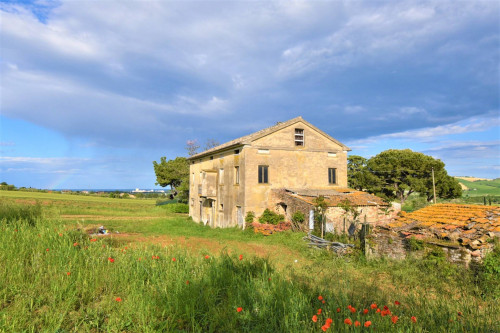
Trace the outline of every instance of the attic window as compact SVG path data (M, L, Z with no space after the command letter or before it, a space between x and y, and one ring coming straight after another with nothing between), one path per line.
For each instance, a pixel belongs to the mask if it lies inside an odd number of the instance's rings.
M304 131L305 130L296 128L295 131L295 146L304 146Z
M236 149L234 152L234 154L238 155L240 153L239 149Z

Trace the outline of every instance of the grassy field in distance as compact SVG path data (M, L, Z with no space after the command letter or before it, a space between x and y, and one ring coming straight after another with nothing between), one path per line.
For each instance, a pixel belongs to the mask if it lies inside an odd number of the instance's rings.
M463 196L489 196L487 195L496 196L500 196L500 178L495 179L491 180L478 180L472 181L456 177L455 177L459 182L467 187L467 189L463 191Z

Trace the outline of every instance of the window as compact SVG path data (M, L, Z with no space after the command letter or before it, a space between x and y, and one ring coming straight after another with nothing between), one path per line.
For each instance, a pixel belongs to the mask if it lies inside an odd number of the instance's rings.
M268 182L268 166L261 165L259 166L258 167L258 183L263 184L267 184Z
M239 166L235 166L235 184L239 184L239 180L240 176L239 171Z
M334 168L329 168L328 171L328 180L329 184L336 184L336 169Z
M269 154L269 149L258 149L258 153L261 154Z
M224 182L223 183L224 175L224 169L220 168L222 169L219 169L219 184L223 184Z
M239 151L241 150L237 149L235 151L234 149L234 154L237 155L241 152Z
M295 145L298 146L304 146L304 131L305 130L296 128L295 131Z

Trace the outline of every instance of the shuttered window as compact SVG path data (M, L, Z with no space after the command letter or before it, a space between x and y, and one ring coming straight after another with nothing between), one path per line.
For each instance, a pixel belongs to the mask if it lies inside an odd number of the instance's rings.
M258 167L258 183L265 184L269 183L268 182L268 166L260 165Z
M329 184L336 184L336 169L334 168L329 168L328 171L328 180Z

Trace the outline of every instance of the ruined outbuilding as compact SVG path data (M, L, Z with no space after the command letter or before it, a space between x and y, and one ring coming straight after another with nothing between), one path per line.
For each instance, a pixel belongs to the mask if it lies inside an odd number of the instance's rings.
M421 257L426 255L426 250L433 247L442 249L449 261L463 264L467 267L471 261L479 261L494 248L494 239L500 237L500 207L494 206L466 205L458 204L435 204L411 213L401 212L394 221L386 225L374 228L372 234L367 238L366 247L366 254L371 257L379 257L383 256L395 259L403 259L409 256ZM419 248L412 248L416 243Z

